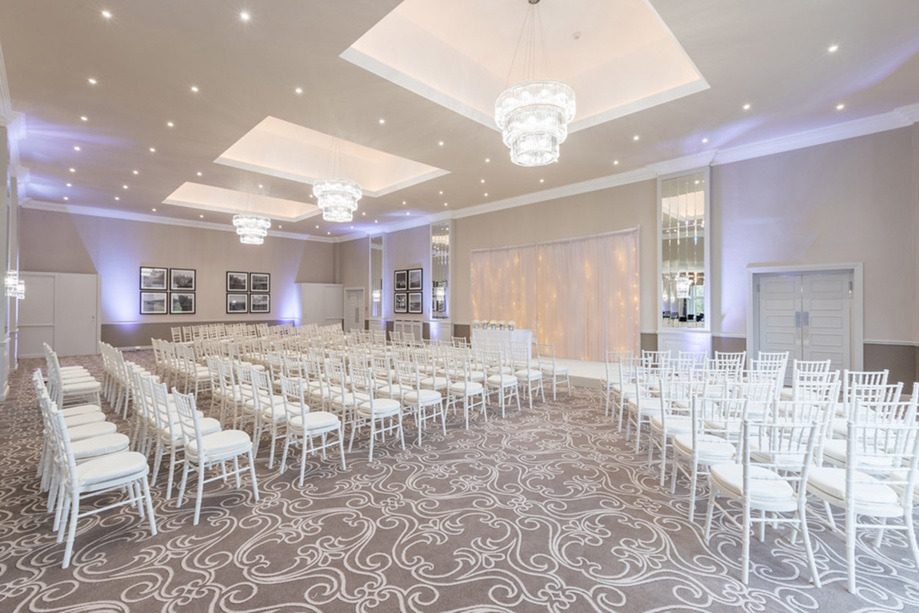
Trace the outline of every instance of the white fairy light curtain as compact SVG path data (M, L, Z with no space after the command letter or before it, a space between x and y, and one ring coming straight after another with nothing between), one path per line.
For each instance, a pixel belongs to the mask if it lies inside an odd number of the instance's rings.
M515 320L519 326L538 330L540 342L554 343L557 357L603 361L607 350L637 350L640 344L639 327L639 234L637 229L567 240L471 252L471 289L474 320L489 319Z

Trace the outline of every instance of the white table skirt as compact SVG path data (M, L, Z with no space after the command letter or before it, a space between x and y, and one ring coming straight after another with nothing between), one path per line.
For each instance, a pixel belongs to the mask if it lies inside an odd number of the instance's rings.
M532 342L532 331L528 329L503 330L478 328L472 330L472 340L473 344L483 343L488 344L508 345L512 343L517 344L525 344L528 348Z

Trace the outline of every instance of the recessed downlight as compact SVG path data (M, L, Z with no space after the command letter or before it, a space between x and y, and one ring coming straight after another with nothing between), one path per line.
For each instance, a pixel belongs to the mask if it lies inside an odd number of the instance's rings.
M250 21L251 18L251 14L247 11L241 11L239 15L241 21L246 22Z
M76 145L73 147L74 151L78 151L77 152L81 151L81 147L77 145Z
M378 121L378 122L380 125L384 125L386 122L385 118L380 118Z
M203 220L204 216L202 213L200 216L199 214L199 218L202 218Z
M750 109L751 108L751 104L749 103L745 103L742 108L745 111Z
M836 110L839 111L843 110L845 108L845 104L844 103L840 103L835 106Z
M66 187L70 188L71 186L72 188L72 183L68 183L70 182L66 183Z
M76 171L76 169L71 167L70 169L69 167L69 172L71 173L75 173Z
M198 93L199 91L199 87L195 85L193 85L190 87L190 91L194 93Z
M156 152L156 148L154 147L149 147L149 152L154 153Z
M704 144L706 144L710 141L709 140L706 136L705 138L703 138L701 142Z
M445 141L441 140L439 141L438 142L438 146L443 147L445 143L443 142Z
M69 199L69 197L68 196L64 196L63 199L63 200L68 201Z
M542 178L540 178L539 181L539 183L542 183L540 184L544 183L544 179Z
M444 207L447 207L448 205L448 203L446 202L444 202Z
M101 15L106 19L110 19L114 16L113 15L110 11L106 10L101 10Z
M170 121L167 121L166 125L170 128L174 128L175 125L174 122Z
M118 196L114 196L114 200L116 201L120 201L120 197Z
M827 51L830 53L834 53L839 50L839 45L837 44L832 44L828 47Z
M637 134L633 136L633 141L637 141L636 142L640 140L640 135Z
M619 160L614 160L613 163L614 167L616 165L619 165Z
M485 162L488 163L490 163L490 158L485 158Z
M488 193L486 191L484 194L484 197L488 197Z
M132 169L132 174L135 175L139 175L139 170L135 169L133 171Z
M157 209L156 208L152 208L152 212L157 212Z
M303 89L302 87L296 87L295 89L295 93L298 94L302 94L304 90Z
M80 116L80 120L84 122L86 122L88 121L88 117L84 115L82 116Z
M125 184L122 186L123 190L128 190L129 188L130 187L126 184Z
M203 173L201 171L197 171L196 174L199 177L203 176Z
M439 193L439 195L443 195L444 191L443 193L443 190L440 190Z
M88 83L91 85L95 85L99 82L94 78L90 77L89 79L88 77Z

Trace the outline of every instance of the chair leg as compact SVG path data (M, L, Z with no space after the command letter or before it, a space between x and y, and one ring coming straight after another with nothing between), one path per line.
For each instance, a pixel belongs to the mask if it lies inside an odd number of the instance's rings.
M67 537L62 568L65 569L69 567L72 554L78 516L79 514L79 494L77 490L73 490L70 506L69 528L67 532Z
M847 507L846 512L846 547L847 569L847 577L848 591L854 594L856 591L855 559L856 539L856 515L853 509Z
M912 507L908 506L904 515L904 519L908 533L909 545L917 570L919 570L919 545L917 545L915 528L913 518Z
M806 506L800 503L797 515L801 525L801 530L807 559L812 578L812 581L816 588L821 588L821 583L817 569L812 544L810 540L806 516Z
M742 554L742 583L747 586L749 577L750 528L751 518L751 510L745 501L743 512L742 531L743 531Z
M195 510L194 514L193 525L198 525L199 521L203 495L203 489L205 476L204 475L204 463L203 461L198 464L198 475L197 492Z
M253 491L254 497L254 501L257 502L259 501L259 496L257 486L256 475L254 465L254 458L251 450L248 454L250 475L252 482Z
M141 485L144 501L149 519L149 523L151 532L151 536L156 536L157 532L154 515L151 496L148 483L145 476L141 481Z

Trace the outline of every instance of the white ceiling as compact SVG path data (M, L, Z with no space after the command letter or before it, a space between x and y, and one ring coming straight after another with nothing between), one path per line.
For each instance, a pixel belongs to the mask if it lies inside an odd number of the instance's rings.
M862 0L772 0L765 2L715 0L542 0L543 24L552 66L584 84L578 92L580 128L562 146L560 163L543 168L515 168L495 130L461 107L487 112L485 90L503 87L511 57L497 57L516 44L527 0L405 0L281 0L229 3L219 0L128 2L121 0L1 0L0 39L14 117L0 104L18 144L26 195L33 202L230 225L231 212L242 201L284 211L283 231L330 237L373 231L423 217L498 201L533 200L535 192L559 193L572 184L612 184L668 160L693 156L704 161L721 152L871 118L919 102L919 1L887 0L882 5ZM353 224L328 224L310 216L309 181L317 170L270 151L270 141L255 145L262 157L238 152L265 121L278 122L289 147L318 163L322 148L310 139L335 137L363 150L370 161L385 154L403 161L376 167L378 175ZM408 19L423 35L401 37L395 58L375 59L375 73L343 58L395 22ZM440 61L448 51L468 59L467 72ZM658 72L679 76L660 85ZM427 92L410 87L412 81L426 84ZM239 19L243 8L252 14L249 22ZM400 177L397 169L418 164Z

